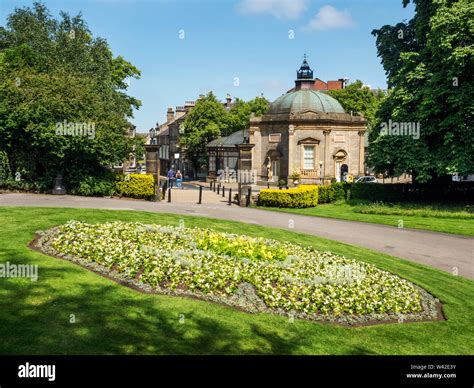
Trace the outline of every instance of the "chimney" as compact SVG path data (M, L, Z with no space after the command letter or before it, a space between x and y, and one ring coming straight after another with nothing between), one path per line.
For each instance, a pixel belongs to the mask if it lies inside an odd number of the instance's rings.
M174 112L172 107L169 107L167 111L167 122L171 122L174 118Z
M185 103L184 107L186 112L189 112L195 105L195 101L185 101Z

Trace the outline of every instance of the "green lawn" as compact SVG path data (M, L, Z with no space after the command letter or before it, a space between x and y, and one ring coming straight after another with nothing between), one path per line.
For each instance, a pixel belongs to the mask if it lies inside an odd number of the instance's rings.
M376 208L370 208L366 205L342 203L332 203L330 204L321 204L316 207L303 209L272 208L258 207L260 209L292 213L305 215L373 223L389 225L397 227L402 219L404 228L411 228L471 236L474 236L474 219L460 218L457 207L454 214L450 217L448 211L437 212L429 210L418 209L414 211L409 209L399 211L400 214L390 214L398 212L393 209L389 208L382 210L380 205ZM383 212L388 214L368 214L362 213L359 211L366 211Z
M39 281L34 283L27 279L0 279L0 354L348 354L474 354L473 338L474 334L474 282L417 264L365 249L307 235L282 230L218 220L140 212L74 209L0 207L0 262L39 264ZM49 257L26 248L36 230L42 230L65 222L71 219L92 222L119 220L178 225L183 218L186 226L204 226L256 236L263 236L311 245L371 263L404 277L427 289L444 303L447 321L382 325L354 328L296 320L292 324L287 318L265 314L252 315L223 306L195 299L143 294L115 283L67 261ZM76 323L70 324L70 314L75 314Z

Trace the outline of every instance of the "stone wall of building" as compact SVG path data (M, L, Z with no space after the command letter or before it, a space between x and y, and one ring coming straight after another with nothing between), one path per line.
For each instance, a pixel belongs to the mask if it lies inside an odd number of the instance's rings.
M363 122L345 123L331 123L316 121L301 123L288 121L275 122L258 120L251 123L250 138L250 144L256 144L252 152L253 166L262 181L267 179L267 156L280 161L280 179L288 179L293 172L304 172L303 181L321 182L321 177L330 180L336 177L336 162L339 161L339 165L347 165L349 174L355 176L363 174L364 156L364 138L365 126ZM313 170L304 169L304 161L303 154L305 145L313 146L315 150Z

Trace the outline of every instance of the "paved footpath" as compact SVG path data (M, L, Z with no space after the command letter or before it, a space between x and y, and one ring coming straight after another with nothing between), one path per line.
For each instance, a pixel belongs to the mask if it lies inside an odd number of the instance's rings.
M242 208L235 205L230 206L214 198L215 203L207 203L204 199L202 205L187 203L148 202L135 200L64 196L57 196L37 194L10 193L0 195L0 206L20 206L94 208L118 210L135 210L199 216L236 221L291 230L322 237L367 248L428 265L452 273L456 267L459 275L474 280L474 239L470 237L410 229L399 229L395 227L383 225L282 213L250 208ZM207 191L206 198L210 195L218 195Z

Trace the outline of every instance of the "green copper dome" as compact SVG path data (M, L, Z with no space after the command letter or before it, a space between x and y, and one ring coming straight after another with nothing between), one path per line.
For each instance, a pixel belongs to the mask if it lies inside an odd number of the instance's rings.
M281 96L272 103L267 114L281 114L300 113L308 111L312 111L328 113L345 113L345 112L340 103L332 97L322 92L314 90L297 90Z

